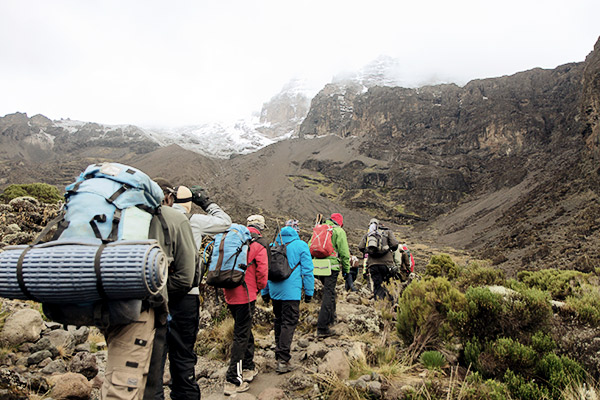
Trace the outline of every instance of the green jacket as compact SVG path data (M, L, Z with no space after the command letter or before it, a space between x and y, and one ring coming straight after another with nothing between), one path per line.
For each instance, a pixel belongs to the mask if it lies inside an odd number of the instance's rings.
M335 263L340 265L336 267L331 266L333 270L340 270L339 266L341 266L343 272L348 273L350 269L350 253L347 238L346 232L336 223L330 219L327 219L325 224L333 226L332 243L334 248L337 253L337 257L333 256L327 257L332 259L332 264L336 259Z

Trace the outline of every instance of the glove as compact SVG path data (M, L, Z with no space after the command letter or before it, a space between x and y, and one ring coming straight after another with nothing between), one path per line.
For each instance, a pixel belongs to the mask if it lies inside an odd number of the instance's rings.
M206 193L205 189L200 186L194 186L190 188L192 195L192 202L201 207L205 212L209 205L213 203L209 198L209 197Z
M306 303L310 303L312 300L312 296L306 295L305 294L304 301Z
M270 301L271 299L269 294L261 294L262 299L265 305L267 305Z
M345 280L348 274L347 272L342 272L342 275Z

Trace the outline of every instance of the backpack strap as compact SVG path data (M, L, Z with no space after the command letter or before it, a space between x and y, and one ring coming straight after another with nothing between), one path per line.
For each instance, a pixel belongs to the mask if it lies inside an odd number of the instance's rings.
M224 244L225 238L229 231L226 231L221 238L221 241L219 247L219 255L215 269L215 271L220 271L222 264L224 256ZM237 261L237 257L236 255L236 259Z
M24 259L28 251L32 249L34 245L29 245L21 254L18 261L17 266L17 271L16 269L18 283L21 290L24 295L29 299L37 302L41 302L31 294L27 288L24 281L23 272L23 265Z
M138 205L139 208L145 211L149 212L153 215L156 215L160 222L163 230L165 241L165 245L168 247L172 246L171 245L171 239L167 223L162 214L162 210L160 206L155 209L153 209L149 207Z
M32 243L32 246L39 244L42 240L50 231L54 226L54 225L58 225L57 230L52 239L53 240L58 239L64 230L68 227L69 223L68 221L64 221L64 217L65 213L62 209L57 216L47 224L47 225L40 233Z
M100 266L102 252L106 246L106 244L104 241L99 247L96 252L94 260L94 270L96 277L96 288L101 298L106 300L108 298L105 291L101 277L101 264Z

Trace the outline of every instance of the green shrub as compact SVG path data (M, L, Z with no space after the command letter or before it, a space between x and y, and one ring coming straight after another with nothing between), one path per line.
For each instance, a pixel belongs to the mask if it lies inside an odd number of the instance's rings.
M491 292L488 288L478 287L472 287L465 292L466 306L463 310L456 311L452 309L448 316L451 322L464 338L476 337L482 339L487 339L494 338L502 332L502 324L503 302L502 296Z
M442 338L450 334L450 326L446 319L447 314L451 309L459 312L465 307L466 303L464 295L450 284L446 278L435 278L427 277L420 281L414 281L405 289L399 302L399 307L397 329L399 336L404 339L407 343L412 343L417 331L424 328L426 324L432 324L436 327L437 332Z
M557 346L555 342L550 335L548 335L541 331L537 331L531 338L531 345L534 350L539 354L543 355L544 354L549 353L555 350Z
M510 337L522 337L527 335L547 326L552 316L552 310L550 302L550 297L548 293L537 289L525 289L517 292L515 295L509 296L504 305L503 328L504 335Z
M440 369L446 364L446 360L444 356L438 351L426 351L421 354L419 359L425 368L430 369Z
M583 283L587 283L587 274L577 271L569 270L545 269L537 271L520 271L517 275L518 279L529 287L550 292L553 298L558 299L564 299L568 296L578 293L580 288Z
M456 331L465 339L476 337L482 342L495 339L500 336L529 339L529 334L539 330L547 325L552 315L549 297L547 293L534 289L522 289L518 292L514 292L504 295L491 292L489 288L481 287L472 287L465 292L466 307L459 311L451 310L448 314L448 319Z
M481 265L475 261L459 271L460 273L457 283L459 287L466 289L470 287L479 286L500 285L504 285L506 280L504 271L490 267Z
M542 400L549 399L549 395L547 389L539 385L533 380L526 379L522 376L517 374L508 369L504 375L503 380L507 387L513 398L524 400Z
M543 357L537 365L536 372L541 379L547 383L551 397L554 399L561 399L563 391L574 384L579 384L585 382L586 376L585 370L575 361L566 356L559 356L553 353L549 353Z
M2 194L2 199L6 202L18 197L27 196L33 197L44 203L57 203L63 199L63 197L55 186L50 185L43 183L34 183L30 184L12 184L7 187Z
M425 274L434 277L446 277L450 280L456 279L459 274L459 268L457 264L453 261L449 255L445 254L432 256L430 261L426 268Z
M581 323L588 323L592 325L598 325L600 322L600 288L589 285L584 285L581 289L581 294L578 296L571 296L566 299L566 304L565 311L575 314Z
M475 372L466 377L465 380L460 388L460 392L455 396L451 396L451 398L470 400L505 400L509 398L508 390L504 384L496 380L490 379L484 380L480 374Z
M538 354L532 347L521 344L521 343L510 338L500 338L490 345L490 349L489 350L493 356L502 373L508 369L526 374L533 372L533 369L537 360Z
M465 361L467 366L471 366L472 371L481 371L481 366L479 362L479 357L482 351L482 346L477 338L473 338L472 340L468 340L465 344L464 349L464 355Z

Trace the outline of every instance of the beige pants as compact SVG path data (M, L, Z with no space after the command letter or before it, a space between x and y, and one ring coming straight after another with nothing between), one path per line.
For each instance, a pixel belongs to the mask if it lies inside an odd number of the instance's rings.
M101 389L101 400L129 400L142 399L150 363L155 332L154 310L150 309L141 313L138 321L126 325L110 328L104 333L108 347L108 351L104 382Z

